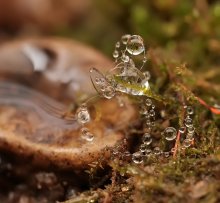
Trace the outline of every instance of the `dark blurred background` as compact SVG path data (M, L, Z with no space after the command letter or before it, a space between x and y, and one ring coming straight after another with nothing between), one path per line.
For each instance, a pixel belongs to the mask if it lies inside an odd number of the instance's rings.
M220 1L214 0L155 0L153 1L147 0L59 0L0 0L0 41L27 36L59 36L76 39L97 48L101 51L110 56L112 52L115 42L120 39L120 36L126 33L137 34L143 36L147 47L160 47L171 58L185 62L195 69L201 69L212 66L214 67L220 65Z

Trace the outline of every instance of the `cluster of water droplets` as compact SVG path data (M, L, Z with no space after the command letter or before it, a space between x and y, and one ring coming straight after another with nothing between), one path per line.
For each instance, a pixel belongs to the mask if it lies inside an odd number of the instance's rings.
M87 141L89 142L93 141L94 137L93 133L91 133L89 129L83 126L86 124L90 122L91 120L91 116L88 108L86 104L82 104L77 110L76 113L76 118L79 124L82 126L80 130L81 136L82 139Z
M194 140L195 128L193 124L193 117L194 111L192 107L190 106L186 106L184 107L186 110L186 116L184 120L184 126L179 129L181 134L184 136L185 134L185 139L183 140L181 148L183 149L187 148L191 146Z

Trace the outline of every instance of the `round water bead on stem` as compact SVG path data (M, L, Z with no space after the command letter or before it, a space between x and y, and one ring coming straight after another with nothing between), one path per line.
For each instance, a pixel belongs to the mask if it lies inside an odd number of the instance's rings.
M183 142L183 146L186 148L190 147L192 143L192 140L188 139L185 139Z
M189 105L186 109L186 111L188 115L192 115L194 112L193 108L190 106Z
M122 54L121 59L122 61L126 63L129 62L130 59L129 56L125 55L127 54Z
M80 124L84 124L89 122L91 119L88 109L85 105L83 105L77 109L76 114L77 120Z
M185 132L185 127L183 126L179 128L179 132L182 134L186 133Z
M137 164L139 164L143 162L143 158L142 153L138 151L138 152L133 153L132 156L132 161Z
M126 49L128 52L129 53L132 55L138 55L145 51L144 45L143 43L143 39L138 35L132 35L128 40L127 44Z
M177 136L177 132L175 128L171 127L167 127L164 131L163 134L166 140L170 141L174 140Z
M114 97L116 92L114 87L110 86L112 85L108 85L104 87L103 90L103 97L108 98L106 99L110 99Z
M152 104L152 100L148 98L145 100L145 104L150 107Z
M188 115L185 120L185 126L188 127L192 127L193 125L193 121Z
M115 59L119 57L119 53L116 49L113 53L113 56Z
M143 136L142 140L144 144L149 145L152 143L152 137L149 133L145 133Z
M155 147L153 151L154 154L156 155L160 155L162 152L160 148L161 147Z
M81 130L81 138L89 142L93 141L94 137L94 135L90 132L88 128L83 127Z
M120 42L117 42L115 45L116 48L119 48L120 46Z

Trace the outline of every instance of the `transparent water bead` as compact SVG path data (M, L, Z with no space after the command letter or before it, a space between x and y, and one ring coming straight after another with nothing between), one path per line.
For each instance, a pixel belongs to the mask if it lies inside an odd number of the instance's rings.
M193 126L189 126L187 129L187 131L191 134L193 134L195 132L195 128Z
M119 53L116 49L113 53L113 57L116 58L120 57L119 56Z
M89 112L86 106L81 106L81 108L80 106L76 112L77 117L77 121L82 124L88 123L91 119L90 116Z
M143 72L143 73L146 80L150 80L151 76L150 72L148 71L147 71Z
M160 148L159 147L155 147L153 151L154 154L156 155L160 155L162 152Z
M142 53L143 51L144 53L145 47L144 49L143 39L138 35L132 35L129 39L127 43L127 47L126 48L129 54L130 53L132 55L138 55Z
M192 115L194 112L193 108L190 106L189 105L186 109L188 115Z
M116 92L115 93L115 88L109 85L107 86L105 86L103 90L103 95L105 98L110 99L114 97Z
M143 136L142 140L144 144L149 145L152 143L152 138L150 134L149 133L145 133Z
M129 56L125 55L124 53L121 58L122 61L126 63L129 62L130 59Z
M145 144L141 144L139 150L143 153L147 150L148 146L148 144L144 143Z
M180 127L179 130L180 133L183 134L185 133L185 127L183 126L184 127Z
M120 42L117 42L115 45L116 48L119 48L120 46Z
M190 147L192 143L192 140L190 139L185 139L183 142L183 146L186 148Z
M143 153L142 151L143 156L150 156L152 154L152 150L150 149L146 149Z
M93 141L94 139L94 135L90 132L88 128L82 128L81 131L81 138L89 142Z
M168 158L170 156L170 152L165 152L163 153L166 158Z
M139 164L143 162L143 158L142 153L138 151L138 152L133 153L132 156L132 161L137 164Z
M188 116L185 120L185 126L188 127L194 126L193 125L193 120L189 117Z
M152 104L152 100L148 98L148 99L145 100L145 104L148 106L151 106Z
M121 39L122 43L125 45L126 45L131 36L130 34L125 34L127 35L123 35Z
M177 135L177 132L175 128L171 127L167 127L164 131L163 135L164 135L166 140L171 141L175 139Z

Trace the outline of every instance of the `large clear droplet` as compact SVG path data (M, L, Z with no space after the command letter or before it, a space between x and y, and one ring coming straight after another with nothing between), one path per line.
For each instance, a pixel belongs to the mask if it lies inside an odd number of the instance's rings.
M129 54L130 53L132 55L138 55L142 53L143 51L144 53L145 47L144 49L143 39L138 35L132 35L129 39L127 43L127 47L126 48Z
M143 162L143 158L142 153L138 151L138 152L133 153L132 156L132 161L137 164L139 164Z
M81 138L89 142L93 141L94 137L94 135L90 132L88 128L82 128L81 131Z
M90 117L89 111L88 111L87 107L83 106L84 107L79 107L77 111L76 112L77 117L77 121L82 124L88 123L89 122L91 118Z
M165 137L166 140L171 141L175 139L177 135L177 132L175 128L171 127L167 127L164 131L164 133L163 133Z
M152 138L150 134L149 133L145 133L143 136L142 140L144 144L149 145L152 143Z

